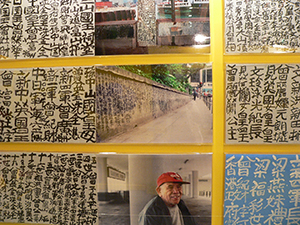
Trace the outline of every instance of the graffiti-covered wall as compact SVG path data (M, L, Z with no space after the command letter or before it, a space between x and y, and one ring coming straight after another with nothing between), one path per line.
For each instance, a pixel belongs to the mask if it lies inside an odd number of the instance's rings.
M97 125L96 123L98 139L97 142L101 142L114 135L129 130L138 125L153 119L182 106L189 102L191 99L188 95L164 86L153 81L116 67L96 67L96 88L97 92L96 97L97 113Z

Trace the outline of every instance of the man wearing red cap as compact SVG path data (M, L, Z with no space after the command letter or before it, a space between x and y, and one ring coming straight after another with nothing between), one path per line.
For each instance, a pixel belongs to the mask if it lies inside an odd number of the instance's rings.
M148 202L139 215L139 225L196 225L196 224L184 202L181 200L182 194L182 184L189 184L191 183L182 180L181 176L177 173L172 172L168 172L162 174L157 180L157 184L156 191L158 195Z

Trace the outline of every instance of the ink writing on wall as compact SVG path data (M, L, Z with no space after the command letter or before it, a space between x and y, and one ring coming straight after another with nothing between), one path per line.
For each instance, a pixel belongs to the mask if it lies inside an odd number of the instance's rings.
M300 65L294 64L272 64L244 65L241 64L237 65L227 65L226 70L226 143L299 143L300 137Z
M85 224L90 225L97 224L97 198L96 182L97 178L96 165L96 159L95 155L78 154L36 153L32 152L14 153L6 153L2 152L0 156L0 222L28 223L63 224L69 225L74 224Z
M56 142L65 143L69 142L86 143L95 142L96 137L95 126L95 71L94 67L70 67L60 68L36 68L14 69L4 69L0 70L0 86L3 87L0 91L0 142Z
M1 1L0 26L0 55L5 57L18 59L25 58L69 57L95 55L94 26L94 1L90 0L81 0L77 1L65 0L37 0L33 1L29 0L6 0Z
M299 224L300 220L299 216L300 208L299 196L300 178L299 174L300 170L300 160L299 155L226 155L225 183L224 208L224 225L237 224L264 224L268 225L279 224Z
M275 52L300 52L300 46L299 37L300 33L299 26L299 14L300 6L299 1L294 0L286 1L262 0L249 0L245 1L239 0L225 0L225 51L228 53L246 53Z

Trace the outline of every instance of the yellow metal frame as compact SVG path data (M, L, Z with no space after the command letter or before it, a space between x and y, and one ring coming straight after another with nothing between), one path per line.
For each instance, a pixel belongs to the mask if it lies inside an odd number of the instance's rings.
M224 47L224 2L221 0L210 0L210 14L211 44L210 53L195 53L192 51L188 53L176 54L141 55L119 56L104 56L65 58L51 59L0 60L0 68L48 67L65 66L112 65L125 64L142 64L195 63L199 62L208 63L212 62L213 70L213 88L214 96L213 107L214 111L213 116L213 143L205 145L189 144L102 144L64 144L0 143L0 151L21 151L52 152L82 152L86 153L109 152L123 153L154 154L164 153L165 154L191 154L196 152L205 153L213 152L213 181L212 204L212 225L219 225L223 224L223 201L225 153L299 153L299 145L225 145L225 64L230 63L296 63L300 62L300 54L225 54Z

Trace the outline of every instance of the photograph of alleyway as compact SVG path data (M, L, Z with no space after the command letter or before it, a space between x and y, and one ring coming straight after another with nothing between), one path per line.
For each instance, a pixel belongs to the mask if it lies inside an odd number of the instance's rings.
M96 68L96 91L97 119L96 123L97 135L97 142L108 143L212 143L212 129L213 125L212 116L213 111L212 104L213 100L212 81L212 70L210 64L198 64L181 64L147 65L123 66L100 66Z

